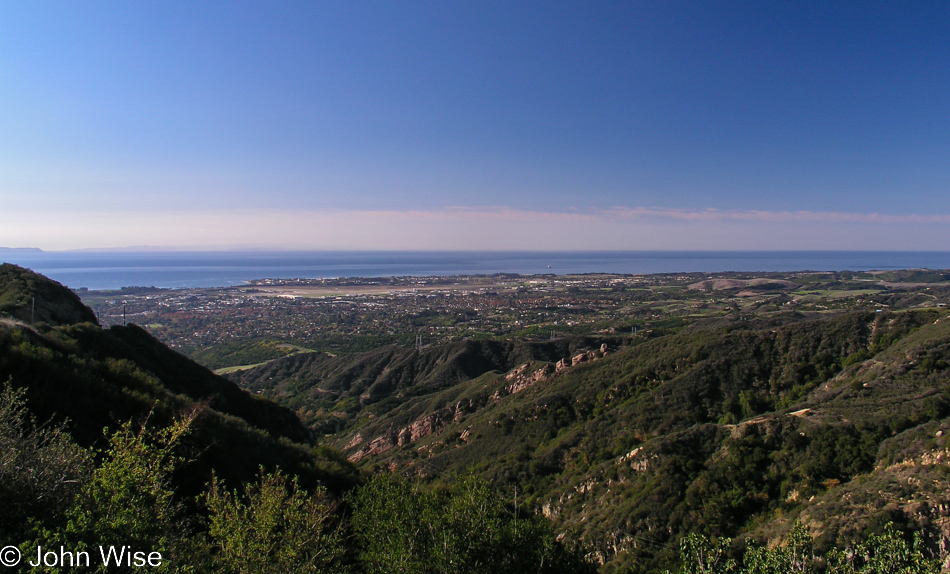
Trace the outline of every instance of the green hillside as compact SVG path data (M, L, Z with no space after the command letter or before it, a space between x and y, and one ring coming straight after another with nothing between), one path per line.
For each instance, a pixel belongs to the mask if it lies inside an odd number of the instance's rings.
M890 521L907 530L923 529L933 546L950 534L946 489L946 430L950 428L950 320L942 309L899 312L856 312L822 317L781 314L757 321L730 319L695 322L676 333L611 339L581 338L534 344L499 341L475 341L417 350L391 348L341 357L313 354L278 360L232 376L237 382L295 408L359 465L434 479L472 469L550 517L564 536L586 543L606 570L644 572L676 567L682 537L691 531L711 536L779 538L800 518L823 549L847 544Z
M6 265L0 290L14 300L34 299L22 289L39 285L50 320L30 325L19 316L0 315L0 516L0 535L6 542L1 560L6 567L56 544L71 556L44 552L39 572L57 572L77 564L83 571L126 572L147 564L161 572L490 572L497 574L593 572L594 566L579 552L556 541L549 521L509 501L484 480L471 477L443 489L381 476L368 480L335 449L312 442L312 432L288 409L239 387L166 347L136 325L102 328L92 322L68 323L69 317L86 315L66 289L24 269ZM106 544L136 554L121 566L89 557Z
M1 263L0 268L0 317L27 322L34 321L54 325L62 325L85 322L97 323L95 314L81 302L80 298L57 282L9 263Z
M712 560L719 572L894 572L877 564L893 555L912 572L935 572L949 536L950 319L945 308L800 313L771 307L764 312L684 316L620 336L611 328L544 341L492 338L460 341L414 349L390 346L344 356L313 352L294 354L222 377L180 355L134 324L102 329L68 289L24 269L5 265L0 290L8 304L0 318L0 508L6 518L0 531L27 552L56 539L85 549L108 538L163 549L166 571L451 572L634 572L693 571ZM23 319L24 301L35 302L44 320Z
M179 483L189 491L198 491L210 478L211 469L233 485L254 477L261 465L267 468L281 467L312 484L319 480L342 490L355 482L353 470L335 460L322 460L314 456L310 432L292 412L271 401L251 394L173 351L134 325L103 329L89 321L52 325L73 318L94 318L90 310L82 306L70 291L39 275L11 265L4 265L0 289L8 300L24 300L39 292L37 308L49 309L47 321L33 328L11 319L0 323L0 379L25 390L27 404L39 421L67 421L70 434L80 445L100 445L105 427L114 431L129 420L162 426L195 409L202 410L190 439L196 460L184 469Z

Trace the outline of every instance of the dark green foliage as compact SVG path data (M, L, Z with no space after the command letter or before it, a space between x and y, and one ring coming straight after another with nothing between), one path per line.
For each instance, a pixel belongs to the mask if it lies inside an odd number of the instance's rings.
M768 507L772 494L773 485L766 479L772 461L769 455L774 446L769 444L769 437L760 436L755 428L745 436L724 442L724 451L708 463L706 468L699 472L685 492L685 504L692 509L692 527L714 534L737 532L749 517Z
M579 350L598 346L603 342L618 343L614 338L596 339L578 337L538 343L471 340L417 350L403 347L385 346L364 353L332 356L325 353L305 353L276 360L255 368L229 374L228 378L249 390L262 392L267 396L295 410L320 434L339 433L352 425L353 419L363 411L376 415L388 414L413 397L424 397L495 371L507 371L521 363L533 361L554 362Z
M428 477L471 468L494 484L519 490L529 504L548 507L557 526L570 539L583 538L609 566L636 572L653 572L672 567L680 540L690 532L727 538L764 528L776 517L799 511L846 484L858 485L881 464L884 452L915 454L934 447L936 427L921 431L922 438L887 445L911 430L948 416L950 372L938 363L947 356L950 327L931 310L902 313L852 313L810 320L791 314L759 321L697 324L676 334L647 338L556 374L544 358L507 364L529 373L548 364L547 378L511 396L505 395L506 375L495 371L448 386L411 385L362 408L356 401L326 402L324 408L347 416L336 446L344 447L358 431L360 447L377 438L392 440L392 447L366 459L373 469L399 468ZM845 544L863 530L865 521L857 502L840 516L823 512L820 519L829 525L830 544ZM431 426L432 434L402 445L395 444L401 430L421 421ZM435 372L420 362L413 381L424 381ZM326 358L324 365L358 362L359 357ZM272 371L274 385L281 385L278 373ZM895 519L900 508L888 507ZM433 357L446 350L432 349Z
M291 479L279 471L269 474L262 473L255 483L247 485L242 493L227 490L216 478L203 498L209 513L208 534L214 550L212 561L220 572L237 574L296 573L324 573L345 571L342 529L334 513L334 505L329 502L323 488L309 493L300 488L296 478Z
M73 552L85 552L96 557L100 545L160 553L162 563L156 571L245 573L290 572L425 572L458 573L593 572L595 568L557 542L547 521L509 506L485 483L471 476L441 490L381 476L352 494L355 547L346 548L346 525L323 487L307 491L281 472L261 473L254 482L231 491L216 478L198 498L207 515L206 521L174 487L174 476L186 462L181 455L182 440L190 433L196 414L164 428L138 427L130 423L109 435L109 445L96 469L79 480L75 489L57 499L63 506L62 516L44 515L41 499L16 516L30 529L5 531L25 541L20 545L27 558L39 546L61 545ZM135 568L107 566L94 559L92 566L96 572L135 572ZM8 433L21 444L35 438L22 426ZM35 489L18 493L27 496L48 494ZM8 390L3 402L16 402L17 396ZM54 573L58 568L41 566L37 571ZM16 413L10 419L15 426L20 419ZM3 487L8 483L9 473L4 473Z
M543 520L532 516L521 516L504 502L485 482L473 477L464 478L445 490L439 491L385 475L378 475L351 497L353 509L352 525L361 549L361 560L370 572L400 574L447 573L499 573L561 572L568 573L593 571L593 567L555 541L553 533Z
M605 572L656 572L677 567L681 547L693 561L689 571L779 572L826 568L833 572L923 571L924 539L935 540L946 519L946 452L950 444L950 323L941 310L805 314L775 309L752 313L753 303L739 301L733 313L697 320L683 313L651 319L651 330L626 339L566 337L552 342L479 340L413 349L388 347L345 357L314 353L283 358L233 377L294 409L326 437L327 445L314 446L291 412L248 394L164 347L136 326L102 330L94 325L0 325L0 378L9 376L41 419L69 416L70 430L82 445L111 445L93 478L87 479L66 514L43 514L40 504L17 511L33 517L29 528L64 533L72 540L91 540L95 532L118 532L159 541L199 571L263 571L278 561L282 572L345 566L368 571L455 572L586 568L564 545L582 544ZM161 473L136 482L135 464L115 454L119 446L147 462L163 447L161 432L103 435L101 427L140 421L148 412L157 428L170 428L182 414L204 405ZM343 448L368 469L422 478L414 482L379 477L361 489L352 464L329 444ZM813 541L798 528L782 544L766 546L741 541L774 537L795 516L822 534ZM860 286L855 277L829 274L819 288ZM888 522L926 535L914 544L884 528ZM353 514L351 531L346 506L336 507L331 496L349 488ZM315 531L326 542L327 560L309 554ZM590 350L578 364L555 370L554 363ZM114 508L144 506L139 523ZM471 469L476 477L447 484L445 477ZM263 554L272 560L240 563L238 555ZM415 318L426 325L447 319L432 313ZM39 438L28 424L11 435ZM681 289L662 295L667 300L686 297ZM220 479L207 494L212 469ZM167 525L184 519L176 532Z
M63 518L64 512L90 472L91 461L89 453L75 444L62 426L40 425L26 408L22 390L14 390L5 382L0 391L0 517L0 538L7 540L20 540L29 535L30 521L46 524L59 523Z
M336 461L329 464L316 463L310 448L310 434L293 413L270 401L256 397L162 345L137 326L115 327L105 330L90 324L58 326L42 334L20 326L0 325L0 377L10 378L15 388L23 388L30 407L40 419L70 420L70 432L79 444L90 446L103 439L102 430L150 415L153 424L168 425L180 415L202 404L203 412L185 444L203 455L183 470L178 482L190 494L202 489L214 467L221 478L234 485L254 478L261 463L270 468L280 465L311 486L319 478L335 489L345 488L355 480L354 468Z
M816 484L829 479L845 482L860 473L870 471L876 459L881 441L892 433L886 426L870 427L864 425L860 428L850 424L824 425L808 431L803 463L800 467L802 473Z
M0 267L0 317L11 317L27 323L31 321L44 323L52 326L87 322L97 324L95 314L83 304L78 296L57 282L24 268L4 262Z

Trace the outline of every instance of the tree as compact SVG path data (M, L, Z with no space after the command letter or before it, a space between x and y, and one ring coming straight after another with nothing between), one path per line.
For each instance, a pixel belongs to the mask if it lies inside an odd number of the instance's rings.
M711 540L699 534L688 534L681 544L681 574L721 574L733 572L744 574L774 574L823 572L829 574L936 574L940 572L940 559L928 558L920 532L916 532L910 544L897 532L892 523L886 525L883 533L870 535L866 540L847 550L832 549L823 560L813 555L811 539L804 527L797 522L790 533L785 545L747 547L740 570L734 560L726 558L726 552L732 541L728 539Z
M894 528L893 523L888 523L881 534L871 534L866 541L855 546L852 550L847 552L834 548L827 557L829 570L833 574L936 574L940 572L940 559L927 558L924 542L920 532L915 532L911 544Z
M731 539L726 538L710 539L703 535L695 533L688 533L681 541L680 550L682 561L680 574L724 574L736 571L736 561L727 557Z
M803 573L814 571L815 560L812 551L812 541L807 531L800 522L796 522L791 531L785 544L772 547L764 546L749 546L743 558L743 574L780 574Z

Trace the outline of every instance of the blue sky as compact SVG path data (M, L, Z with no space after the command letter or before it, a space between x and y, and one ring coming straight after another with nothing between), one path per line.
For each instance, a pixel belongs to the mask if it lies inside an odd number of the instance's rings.
M943 2L219 2L37 2L0 4L0 236L0 245L68 249L153 245L183 248L426 249L950 249L950 4Z

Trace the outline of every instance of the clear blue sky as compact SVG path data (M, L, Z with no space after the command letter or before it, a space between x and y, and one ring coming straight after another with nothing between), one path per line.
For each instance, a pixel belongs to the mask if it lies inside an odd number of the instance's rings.
M647 249L950 249L950 2L623 2L190 2L8 2L0 4L0 246L37 246L48 249L153 245L177 247Z

